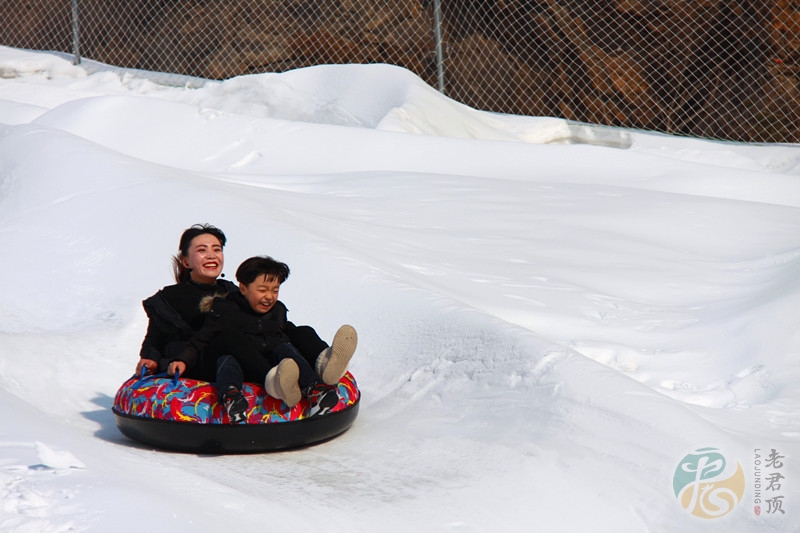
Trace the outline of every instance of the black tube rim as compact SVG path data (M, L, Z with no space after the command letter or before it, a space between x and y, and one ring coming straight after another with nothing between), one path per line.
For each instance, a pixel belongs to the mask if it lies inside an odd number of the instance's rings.
M324 415L300 420L250 424L213 424L164 420L127 414L112 408L117 427L127 438L162 449L184 452L217 454L224 453L256 453L283 450L302 447L327 441L341 434L350 428L358 414L360 399L360 394L358 400L344 409Z

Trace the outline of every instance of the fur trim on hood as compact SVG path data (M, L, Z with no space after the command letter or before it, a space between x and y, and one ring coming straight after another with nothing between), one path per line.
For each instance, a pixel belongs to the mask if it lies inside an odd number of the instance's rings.
M210 313L213 308L213 302L215 298L223 298L227 297L228 293L224 292L222 293L216 293L218 294L204 296L200 301L199 306L201 312L206 313Z

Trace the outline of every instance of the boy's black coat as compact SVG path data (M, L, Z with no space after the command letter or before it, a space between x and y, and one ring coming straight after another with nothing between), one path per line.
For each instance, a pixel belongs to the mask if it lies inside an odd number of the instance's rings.
M223 355L233 355L241 366L245 381L259 383L263 382L268 370L278 362L273 359L273 351L281 344L290 343L297 349L312 369L315 368L316 358L328 345L320 339L314 330L308 326L297 326L287 319L288 308L278 300L269 312L262 314L256 313L242 294L238 291L223 298L214 298L210 305L208 321L203 329L210 332L213 339L203 355L206 361L214 360Z
M215 343L215 349L220 350L228 354L239 354L256 349L261 357L267 357L280 344L292 342L292 333L298 328L287 319L288 309L281 301L277 301L271 310L263 314L256 313L242 294L237 291L224 298L220 297L214 298L209 314L211 320L216 321L216 329L220 334L221 344Z

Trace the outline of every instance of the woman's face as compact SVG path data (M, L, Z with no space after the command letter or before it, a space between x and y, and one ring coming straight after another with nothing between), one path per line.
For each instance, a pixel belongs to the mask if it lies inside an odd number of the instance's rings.
M208 234L201 234L192 239L189 246L188 254L180 259L185 267L191 269L190 275L192 280L199 283L214 283L221 273L224 263L224 256L222 246L219 240L214 235Z

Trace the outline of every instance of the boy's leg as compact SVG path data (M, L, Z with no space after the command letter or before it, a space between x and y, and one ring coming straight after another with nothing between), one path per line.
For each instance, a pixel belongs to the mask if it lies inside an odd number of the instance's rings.
M231 424L246 422L246 412L249 407L247 400L242 393L243 379L242 369L234 356L224 355L217 360L217 369L216 376L218 392L221 402L224 406L229 416Z
M216 382L219 390L223 392L232 387L241 390L243 385L243 372L240 365L234 356L230 355L225 355L218 358L216 366Z
M282 401L291 408L295 406L302 398L301 390L298 383L300 372L297 364L292 358L287 358L282 360L268 372L265 378L264 385L266 390L269 395Z
M288 334L290 342L310 365L313 368L319 355L330 346L319 337L316 331L312 327L304 325L295 327L289 329Z
M301 396L309 400L309 417L325 414L335 407L339 400L336 388L325 384L293 345L287 343L278 346L271 355L272 360L280 360L278 366L268 374L267 379L270 388L274 388L276 393L286 394L288 387L292 386L292 390L295 395L292 399L296 398L299 402ZM292 372L286 379L286 383L282 383L282 376L286 376L286 372ZM284 402L291 406L295 405L297 402L291 404L284 398Z
M224 331L216 342L214 347L216 352L231 354L237 361L241 369L243 381L262 384L267 373L272 366L263 356L253 344L241 333L237 331Z
M349 363L355 351L357 344L357 334L354 328L348 325L344 325L339 328L334 337L331 347L320 353L315 363L315 370L325 384L330 385L336 385L346 372Z
M298 384L301 389L305 388L319 380L319 376L316 373L313 368L299 352L296 347L288 343L284 343L275 348L270 355L270 362L275 365L279 364L282 360L289 359L293 360L297 364L298 370Z

